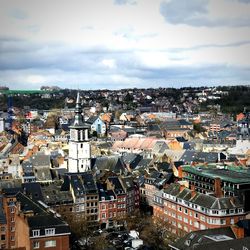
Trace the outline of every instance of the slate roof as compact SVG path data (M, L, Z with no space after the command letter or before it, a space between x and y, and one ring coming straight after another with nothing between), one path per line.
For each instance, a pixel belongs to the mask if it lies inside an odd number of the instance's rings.
M123 184L123 188L124 187L126 191L129 191L134 189L134 185L135 185L132 177L123 177L121 180Z
M205 208L212 209L219 209L217 210L225 209L229 209L242 208L243 206L237 197L234 197L234 200L229 197L219 198L201 193L195 192L195 195L191 196L191 190L186 188L181 191L180 186L180 184L176 183L171 183L170 186L164 189L164 193L166 193L177 197L189 202L200 206Z
M61 191L61 187L57 186L54 184L49 184L51 185L46 185L42 187L42 193L44 202L48 205L62 204L73 203L73 199L72 195L70 191Z
M242 184L247 183L247 185L250 181L250 173L247 169L233 168L227 167L223 169L217 168L216 166L212 166L208 165L209 166L190 167L192 166L183 166L183 171L189 172L198 175L211 178L213 179L217 177L221 179L222 181L226 181L238 184Z
M1 194L0 199L0 225L6 224L7 223L5 213L4 215L3 202L3 198Z
M122 157L123 160L125 164L127 164L133 169L135 168L142 158L142 156L138 154L130 153L125 153Z
M95 194L98 192L97 187L92 174L88 172L83 172L85 173L66 173L64 177L64 182L61 187L61 190L64 191L69 191L71 187L72 188L75 196L81 196L84 194Z
M33 200L39 200L43 201L43 197L40 183L39 183L33 182L35 183L23 183L22 186L23 192L27 195L31 196Z
M38 166L33 168L34 169L34 173L37 181L52 181L52 177L51 175L50 168L47 166Z
M48 155L43 154L45 153L36 153L38 154L34 155L30 158L31 162L34 167L41 166L50 166L51 162L50 164L50 156Z
M100 117L98 116L92 116L86 121L87 122L85 123L92 124Z
M180 119L179 121L178 119L178 123L182 126L189 126L193 124L184 119Z
M179 160L182 161L186 163L197 162L206 162L213 163L217 162L218 158L218 153L212 152L199 152L192 150L186 150Z
M111 200L111 197L112 195L115 200L116 198L116 196L114 192L112 191L114 190L106 190L102 184L101 183L97 183L97 186L99 194L99 201L102 201L102 197L104 197L106 201L109 200Z
M165 153L163 152L167 149L169 149L169 148L166 142L164 141L157 141L154 145L152 149L152 153L154 154L158 154Z
M227 242L227 243L229 247L231 242L232 243L235 238L235 236L233 230L229 227L225 227L221 228L217 228L204 230L200 230L193 232L189 233L185 236L173 243L169 244L169 246L174 248L175 249L183 250L200 249L214 249L225 249L229 250L232 248L221 248L217 247L218 245L219 244ZM217 241L213 240L213 236L222 239L222 241Z
M22 165L23 171L23 172L28 173L33 172L33 167L31 161L23 161L21 165Z
M114 186L114 191L116 195L121 194L125 194L125 190L124 190L122 185L118 177L116 176L111 176L113 177L108 177L108 179Z
M115 156L101 156L103 157L98 157L96 158L94 163L93 168L97 170L109 170L118 173L123 172L126 170L126 166L121 157Z
M152 162L152 159L141 159L137 165L136 169L143 168L148 168L149 167L151 162Z

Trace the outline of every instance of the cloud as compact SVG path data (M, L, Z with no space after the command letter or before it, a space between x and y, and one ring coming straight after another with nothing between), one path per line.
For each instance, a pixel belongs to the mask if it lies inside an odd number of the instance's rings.
M231 84L235 83L244 84L250 84L250 67L244 66L230 65L226 63L205 63L193 62L189 66L182 61L189 61L193 54L187 54L187 58L180 58L180 60L175 60L170 56L182 56L179 52L167 51L140 51L134 52L133 50L119 51L113 51L103 47L97 48L68 47L66 44L58 43L50 43L42 44L31 42L28 43L20 39L2 38L0 41L0 76L2 84L14 88L38 88L42 85L58 85L63 88L75 88L79 85L80 88L87 89L93 89L104 88L117 89L127 87L151 87L166 86L177 87L195 85ZM194 56L200 58L199 54Z
M249 4L250 2L250 0L238 0L240 3L244 3Z
M217 2L209 0L170 0L161 2L160 7L160 14L164 17L165 21L171 24L177 25L178 24L184 24L197 27L222 27L226 26L231 27L246 27L250 26L250 20L249 15L242 15L235 10L233 14L238 14L238 16L225 16L225 13L232 11L232 7L229 2L223 1ZM244 2L248 2L248 0L238 0ZM214 12L217 15L213 16Z
M129 26L128 27L124 27L112 33L116 36L124 38L130 40L139 41L143 39L150 38L154 38L158 36L159 35L155 32L147 33L139 33L135 31L133 27Z
M125 4L135 5L137 3L136 0L114 0L114 4L119 5L127 5Z
M172 1L165 2L165 1L161 3L160 7L160 11L161 13L164 17L166 21L175 24L185 23L191 25L200 26L209 21L206 19L206 15L208 12L207 6L208 4L208 0L194 0L190 1L184 0L170 0ZM199 23L202 21L203 24Z
M28 18L28 14L24 11L20 9L16 8L12 8L9 12L9 15L14 18L19 20L23 20Z

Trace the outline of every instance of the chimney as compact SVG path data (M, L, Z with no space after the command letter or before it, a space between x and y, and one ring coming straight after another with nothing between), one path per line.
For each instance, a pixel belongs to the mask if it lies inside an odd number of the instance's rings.
M215 190L214 192L216 197L219 198L223 196L221 188L221 179L218 177L217 176L214 180L214 190Z
M186 187L184 185L180 185L180 192L182 192Z
M183 178L183 171L181 170L183 170L181 165L178 169L178 176L179 178Z
M196 195L195 186L193 185L192 184L190 189L191 191L191 198L192 198Z

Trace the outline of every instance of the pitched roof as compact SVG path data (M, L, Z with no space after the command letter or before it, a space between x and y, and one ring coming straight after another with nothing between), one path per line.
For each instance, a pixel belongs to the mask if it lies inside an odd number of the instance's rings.
M196 192L192 197L191 192L193 192L189 189L185 188L181 190L181 185L177 183L171 183L170 186L164 189L164 193L170 194L177 197L205 208L212 209L219 209L217 210L224 209L232 209L243 206L237 197L233 197L235 198L233 199L229 197L219 198L205 194Z
M216 228L212 229L200 230L193 232L189 233L185 236L173 243L169 244L169 245L175 249L186 250L197 249L230 249L230 247L226 248L217 248L218 244L228 242L229 244L233 242L233 239L235 239L235 236L233 230L229 227L225 227L221 228Z

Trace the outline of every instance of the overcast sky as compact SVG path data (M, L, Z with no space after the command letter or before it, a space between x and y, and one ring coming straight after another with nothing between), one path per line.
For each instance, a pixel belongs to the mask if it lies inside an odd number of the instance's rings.
M65 88L96 89L102 88L115 89L133 87L166 87L232 85L250 84L250 0L66 0L0 0L0 85L4 85L14 89L38 89L42 85L55 85Z

